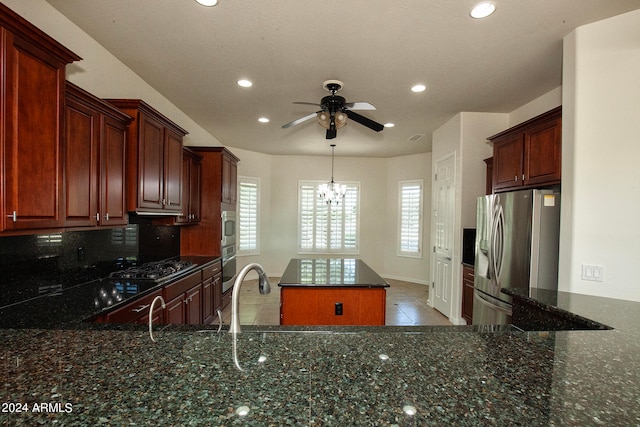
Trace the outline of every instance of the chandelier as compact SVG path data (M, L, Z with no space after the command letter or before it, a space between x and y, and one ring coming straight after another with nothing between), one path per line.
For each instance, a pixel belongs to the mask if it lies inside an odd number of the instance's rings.
M335 144L331 144L332 149L331 170L331 179L329 183L319 185L319 195L320 199L324 200L326 204L331 205L333 204L338 205L340 200L344 199L346 192L346 185L340 184L336 184L334 181L333 170L334 172L334 156Z

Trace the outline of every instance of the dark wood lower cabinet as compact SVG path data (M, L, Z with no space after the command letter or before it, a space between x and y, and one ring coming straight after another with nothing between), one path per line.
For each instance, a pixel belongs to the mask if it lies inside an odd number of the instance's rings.
M156 297L161 296L165 302L165 309L158 301L155 306L152 319L154 324L210 324L217 319L217 311L223 308L221 260L216 260L204 265L196 271L147 295L135 299L129 303L112 311L98 315L92 320L101 323L147 323L150 306Z
M462 272L463 275L462 280L462 285L463 289L462 296L462 317L466 320L467 324L472 324L473 309L474 287L474 267L467 265L463 265Z

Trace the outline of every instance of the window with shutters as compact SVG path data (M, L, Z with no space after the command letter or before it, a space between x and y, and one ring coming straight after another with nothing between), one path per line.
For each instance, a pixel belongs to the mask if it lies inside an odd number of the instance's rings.
M299 220L298 249L299 253L330 253L357 254L359 250L359 183L340 183L346 185L346 195L337 205L329 205L319 197L319 186L325 182L313 181L299 181Z
M401 181L399 185L399 228L398 255L403 256L420 258L422 254L421 248L422 244L422 206L423 180L416 180L414 181Z
M259 254L259 200L260 182L259 178L243 177L238 178L238 240L238 255L252 255Z

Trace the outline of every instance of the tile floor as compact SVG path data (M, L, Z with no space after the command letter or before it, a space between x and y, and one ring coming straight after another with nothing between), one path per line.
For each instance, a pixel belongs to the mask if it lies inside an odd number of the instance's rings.
M387 279L390 286L387 290L386 319L386 326L452 325L444 315L427 305L429 287L425 285L391 279ZM271 285L271 293L267 295L260 295L258 291L257 280L246 280L242 285L240 297L240 325L279 325L279 299L280 289L277 285L279 278L270 278ZM229 324L231 317L230 303L222 312L223 324Z

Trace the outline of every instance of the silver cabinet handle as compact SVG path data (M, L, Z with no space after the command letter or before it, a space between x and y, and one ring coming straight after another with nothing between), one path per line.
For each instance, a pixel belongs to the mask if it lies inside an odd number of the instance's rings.
M8 218L12 218L12 221L15 222L17 221L17 213L15 210L11 213L13 214L7 215Z
M141 312L150 306L148 305L143 305L137 308L132 309L132 311L137 313Z
M107 212L104 216L105 220L108 221L109 221L109 215Z
M99 223L100 218L100 214L98 213L96 213L96 221L98 221Z

